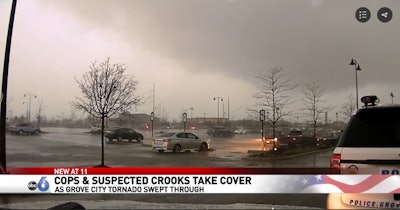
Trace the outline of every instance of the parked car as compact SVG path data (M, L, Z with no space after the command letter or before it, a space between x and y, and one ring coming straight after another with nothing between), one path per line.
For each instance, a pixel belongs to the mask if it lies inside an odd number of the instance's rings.
M334 133L327 134L323 135L320 135L317 139L317 145L322 146L331 147L336 146L342 133L340 132L336 132Z
M33 124L29 123L20 123L22 124L18 124L10 126L9 129L11 133L11 134L15 135L32 134L30 135L34 134L37 135L41 133L41 132L40 128Z
M138 142L142 142L144 138L142 134L132 129L128 128L111 128L105 131L105 137L109 139L109 141L113 141L115 139L118 141L123 141L121 140L126 139L130 141L135 140Z
M288 139L295 141L303 137L303 132L300 130L291 130L288 134Z
M287 145L287 146L292 148L295 147L310 146L314 146L318 143L317 142L316 138L309 136L304 135L303 131L298 129L290 130L286 138L281 138L282 145Z
M101 132L102 127L101 126L103 125L100 124L96 124L98 125L95 125L91 127L91 133L100 134ZM106 128L105 129L106 131Z
M208 150L210 145L210 139L200 139L199 137L192 133L186 132L173 132L169 133L165 133L155 139L152 144L152 148L160 152L169 151L173 151L174 153L178 153L182 151L186 151L195 150L200 151L200 152Z
M264 133L264 143L267 144L273 144L273 146L278 147L282 146L286 146L286 144L284 140L282 143L282 137L283 139L282 132L280 131L275 131L275 138L273 132L269 131L268 131Z
M215 126L214 128L207 131L207 134L212 137L216 137L229 138L233 137L235 134L232 130L225 128L227 127L219 126Z
M237 129L234 131L234 134L239 134L243 135L247 134L248 130L247 132L247 129L241 128Z
M362 102L365 102L365 108L359 109L352 117L348 123L337 145L332 154L330 166L333 173L346 174L394 174L399 175L400 158L399 154L400 148L400 112L400 105L375 106L376 96L368 98L363 97ZM327 201L327 209L370 209L399 208L399 202L400 198L399 194L384 193L380 194L343 193L341 194L329 194Z

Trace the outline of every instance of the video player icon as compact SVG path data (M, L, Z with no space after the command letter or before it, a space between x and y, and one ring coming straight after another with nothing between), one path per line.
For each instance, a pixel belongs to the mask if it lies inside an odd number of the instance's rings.
M360 7L362 8L357 9L355 14L356 18L359 22L364 22L362 23L366 22L370 19L371 15L371 14L369 9L365 7Z

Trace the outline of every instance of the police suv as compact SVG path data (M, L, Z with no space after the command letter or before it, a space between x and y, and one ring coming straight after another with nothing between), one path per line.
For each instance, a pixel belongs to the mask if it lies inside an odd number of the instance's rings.
M389 105L383 106L377 105L379 99L375 96L365 96L361 98L361 102L364 103L364 107L360 109L352 116L337 145L333 152L330 165L333 171L342 174L399 174L400 170L400 105ZM327 209L371 209L400 208L400 195L396 194L370 194L366 193L360 194L353 194L346 193L342 194L329 194L327 201Z

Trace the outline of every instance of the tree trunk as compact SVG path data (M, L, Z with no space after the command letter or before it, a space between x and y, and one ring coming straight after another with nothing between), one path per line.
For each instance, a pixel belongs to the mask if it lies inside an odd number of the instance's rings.
M276 123L274 120L272 124L273 126L272 125L273 129L273 150L275 150L276 146L275 138L276 136Z
M101 167L105 166L104 163L104 131L105 117L106 116L102 115L101 120L101 144L102 148L100 149L102 149L101 154L101 165L100 165Z
M314 120L313 129L313 137L316 138L316 126L317 122L315 121Z

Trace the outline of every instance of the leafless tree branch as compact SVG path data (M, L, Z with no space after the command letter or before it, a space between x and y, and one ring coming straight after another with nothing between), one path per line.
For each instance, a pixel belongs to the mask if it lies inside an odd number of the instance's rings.
M267 116L266 122L272 126L273 132L273 137L275 137L275 132L277 127L277 123L285 116L290 115L291 111L286 111L286 107L294 102L294 99L289 96L290 91L291 91L298 86L292 83L290 79L284 78L284 69L280 67L276 67L269 70L265 70L264 72L260 72L256 77L260 82L257 86L258 90L259 91L252 96L256 99L256 106L261 107L266 110Z
M348 97L348 101L344 104L343 104L341 108L341 113L347 118L344 120L349 120L356 110L356 105L355 98L351 93Z
M302 91L304 96L303 100L304 100L304 110L306 111L306 115L311 118L311 119L313 123L313 137L316 137L316 130L317 124L320 119L322 115L330 109L330 107L321 105L325 102L322 98L324 91L320 86L317 81L311 81L313 82L306 83L303 88Z
M104 126L105 118L109 118L116 114L126 112L133 108L141 104L142 97L135 94L138 82L134 80L133 76L129 77L125 72L127 68L124 64L117 63L112 65L108 57L103 63L91 62L89 67L89 71L84 74L80 80L75 78L83 96L81 97L77 97L73 104L74 108L85 111L92 116L101 119L101 130L104 134ZM101 166L104 166L104 135L101 135L102 149L102 161Z

